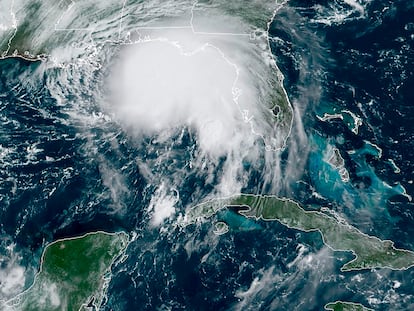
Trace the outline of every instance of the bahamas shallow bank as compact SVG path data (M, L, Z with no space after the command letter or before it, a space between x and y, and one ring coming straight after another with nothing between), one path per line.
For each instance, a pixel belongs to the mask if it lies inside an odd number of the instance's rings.
M345 137L330 138L321 131L305 131L302 114L307 111L307 97L296 98L293 107L284 88L284 78L277 66L271 45L284 38L270 38L269 30L276 22L280 10L286 7L284 1L60 1L0 1L5 10L0 13L1 87L5 89L0 98L5 108L0 111L5 124L0 147L0 162L5 178L3 196L5 225L1 229L4 258L0 273L7 280L0 284L0 298L11 301L34 283L42 252L53 240L97 230L134 232L134 237L124 261L113 265L114 277L105 284L120 295L105 298L103 308L118 304L126 309L143 300L148 308L196 305L204 294L217 307L222 303L236 310L267 303L282 308L281 292L296 293L304 281L311 288L303 293L302 302L321 307L327 302L343 298L333 292L322 304L313 299L321 289L315 283L355 284L370 271L351 277L359 269L371 269L373 275L410 268L413 253L369 231L372 215L384 208L392 196L412 199L401 184L390 185L378 177L371 162L381 160L383 150L368 141L344 153ZM358 135L363 127L362 118L349 110L323 108L316 117L322 123L343 122L352 135ZM299 200L306 196L295 192L299 185L308 185L312 204L300 204L284 197L297 196ZM306 95L316 102L322 85L315 78ZM358 228L348 211L364 214L368 227ZM365 15L353 1L346 1L357 17ZM313 44L311 32L297 33L297 38L303 36ZM187 286L193 282L199 284L198 296ZM319 71L300 65L301 74ZM264 238L271 247L265 252L260 248ZM97 300L103 286L95 282ZM57 290L44 294L55 299ZM237 277L223 278L228 271ZM219 296L227 286L230 292ZM313 262L324 266L314 269ZM348 166L353 161L354 172ZM236 210L248 206L249 210Z

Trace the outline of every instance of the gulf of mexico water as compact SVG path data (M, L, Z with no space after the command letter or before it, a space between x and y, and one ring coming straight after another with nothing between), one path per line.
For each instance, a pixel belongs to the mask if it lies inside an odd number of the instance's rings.
M114 267L104 310L321 310L324 304L336 300L360 302L377 310L410 310L414 303L412 286L413 272L384 270L341 273L339 267L352 258L350 254L335 252L324 246L318 233L304 233L284 227L276 222L244 221L231 210L220 212L213 219L226 221L230 227L229 234L214 236L211 221L183 228L170 219L160 228L151 227L148 209L155 187L145 183L145 170L136 165L136 158L155 159L171 143L147 141L136 143L116 123L107 122L96 104L97 96L86 87L76 95L64 94L67 101L60 104L52 94L50 81L61 81L58 69L39 71L40 64L17 59L1 60L1 195L1 251L6 258L2 263L3 270L11 272L19 266L25 269L24 287L29 286L37 269L42 249L46 243L58 238L72 236L95 230L125 230L134 236L127 252L128 258ZM310 210L326 206L366 233L393 240L397 246L413 250L412 177L412 95L409 91L413 81L412 23L413 6L408 1L290 1L277 14L270 28L271 45L277 62L285 77L285 86L292 102L300 112L311 147L303 176L286 187L283 194L296 199ZM190 160L196 140L185 128L171 150L175 157L157 162L153 169L168 173L171 167L184 167ZM179 190L182 207L191 202L195 186L208 194L207 174L189 174ZM332 148L337 148L344 159L350 182L341 180L338 170L327 162ZM93 116L92 126L84 126L81 115ZM341 116L325 121L317 119L326 113ZM3 286L3 296L14 294L12 289L6 292ZM174 197L174 191L167 190L166 197ZM252 184L244 190L255 191Z

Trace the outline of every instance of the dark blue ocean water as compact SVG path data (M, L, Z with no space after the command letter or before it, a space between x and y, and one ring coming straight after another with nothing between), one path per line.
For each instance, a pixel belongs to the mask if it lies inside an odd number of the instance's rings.
M376 1L366 2L364 13L356 12L352 13L351 7L337 2L327 2L311 1L304 5L303 1L291 1L289 6L279 13L281 19L276 19L272 26L272 46L280 67L286 77L285 84L289 93L303 109L309 135L324 138L315 140L329 143L340 149L348 168L354 188L361 188L366 192L375 192L376 177L394 187L399 183L406 189L408 194L414 193L412 178L413 169L412 164L413 107L410 89L413 85L413 65L414 61L412 16L413 5L405 1ZM400 218L402 212L410 220L411 203L396 191L386 198L387 210L396 221L405 221ZM357 134L353 133L346 122L336 119L326 122L319 121L314 116L337 112L345 110L349 111L362 118L362 124ZM372 149L370 142L382 150L382 158L367 149ZM338 21L331 19L333 12L350 16ZM401 172L397 173L388 159L393 160ZM310 163L320 163L311 154ZM358 156L348 154L357 150ZM385 190L375 195L381 196ZM411 243L407 235L407 243ZM412 230L407 227L403 230Z
M413 22L414 4L408 1L362 1L364 12L338 1L290 1L288 6L280 11L271 28L271 45L280 68L285 76L285 85L291 98L303 112L307 133L313 140L315 146L309 155L307 171L296 191L297 200L311 205L320 204L334 208L364 232L395 241L397 246L413 249L413 203L401 194L401 185L411 197L413 193L413 155L414 111L412 90L414 85L414 35ZM331 167L321 160L321 153L326 147L326 143L340 149L350 176L350 183L343 183L334 169L327 175ZM345 110L349 111L363 119L357 135L352 132L349 123L349 119L321 122L314 116L326 113L339 113ZM401 286L401 293L410 297L408 304L399 307L383 304L373 307L384 310L409 309L412 304L412 288ZM316 190L324 199L309 195ZM370 143L381 148L382 156L378 156L378 151ZM374 283L372 288L381 288L380 284ZM389 159L394 161L398 169L393 166Z
M146 184L143 169L135 164L138 157L151 162L165 146L150 140L137 143L114 123L99 127L86 128L72 119L73 106L79 105L79 98L67 93L67 104L58 103L48 88L48 81L59 74L58 70L37 71L39 64L17 59L0 61L0 252L11 262L15 259L7 247L15 243L15 252L23 256L17 263L27 268L26 287L32 281L43 248L50 241L99 229L109 231L124 230L136 234L127 251L128 259L114 267L104 310L321 310L328 301L343 300L359 302L379 310L409 310L414 308L413 271L400 272L384 270L340 273L339 267L351 258L350 254L334 252L324 246L319 235L289 229L275 222L247 221L231 210L222 211L213 218L230 223L230 232L220 237L213 235L210 222L183 228L172 225L165 231L150 227L147 207L156 186ZM405 187L408 195L414 195L413 159L414 108L411 90L414 85L414 5L407 1L373 1L363 3L363 12L341 1L291 1L279 11L270 29L271 47L280 68L285 76L285 86L295 109L299 109L311 146L305 171L300 181L291 185L287 193L308 208L330 207L364 232L395 241L396 246L414 250L414 206L402 192ZM196 142L190 132L185 133L171 151L174 155L154 168L168 175L174 167L184 167L195 153L187 152ZM179 205L183 207L193 200L196 188L198 196L211 191L207 174L189 172L181 183ZM339 148L350 176L350 182L342 183L337 172L324 161L322 155L329 146ZM345 110L352 112L363 120L358 133L351 132L352 119L320 121L316 116ZM389 159L393 160L401 172L397 174ZM85 89L84 100L94 101ZM109 193L111 188L120 189L115 193ZM7 259L1 268L7 269ZM290 147L296 142L292 136ZM381 158L376 147L382 150Z

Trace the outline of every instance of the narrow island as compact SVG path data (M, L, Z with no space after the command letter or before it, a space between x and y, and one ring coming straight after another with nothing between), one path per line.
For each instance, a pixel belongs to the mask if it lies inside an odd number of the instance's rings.
M128 236L124 232L119 233L93 232L80 237L58 240L48 245L43 252L40 270L36 276L33 285L24 292L1 305L2 310L46 311L63 310L81 310L88 306L98 309L102 301L109 280L108 275L112 264L124 251L128 243Z
M325 305L324 309L326 310L335 311L373 311L373 309L368 308L362 305L363 304L348 302L341 301L337 301L335 302L329 303Z
M316 211L306 211L296 202L289 199L272 196L261 196L245 194L239 194L228 198L216 199L202 203L190 209L184 218L183 224L186 225L194 223L201 219L210 217L221 209L231 206L240 207L239 213L244 216L249 218L260 219L267 221L278 221L287 227L307 232L312 231L319 231L325 244L335 251L348 251L354 254L355 258L342 266L341 271L348 271L378 268L386 268L394 270L404 270L414 266L414 252L407 250L394 248L394 242L387 240L383 240L363 233L354 227L322 212Z
M343 158L340 153L339 149L335 148L333 148L330 153L330 157L327 161L333 168L337 170L340 175L342 181L347 183L350 179L349 173L345 167L345 162Z

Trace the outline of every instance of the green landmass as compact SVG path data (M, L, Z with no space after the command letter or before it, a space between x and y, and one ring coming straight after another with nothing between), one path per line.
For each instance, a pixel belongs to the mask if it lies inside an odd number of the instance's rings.
M224 222L218 222L215 224L215 228L214 233L217 235L221 235L226 233L230 230L229 229L228 225Z
M164 1L162 5L155 3L146 3L140 0L120 1L115 0L101 1L96 0L84 1L64 0L60 1L41 0L13 2L4 8L7 19L4 23L5 30L0 29L0 58L18 57L33 61L48 60L59 65L90 57L91 62L102 61L94 53L114 44L130 44L129 39L138 40L142 33L135 30L140 27L159 27L162 20L162 27L178 23L187 27L192 26L193 9L209 14L221 24L219 17L223 18L223 29L227 27L225 23L234 23L235 27L241 27L242 33L248 35L237 38L233 36L227 37L221 36L217 42L225 40L237 47L248 47L250 60L246 66L246 73L258 79L256 99L262 106L258 115L253 118L249 115L245 116L253 128L259 127L255 123L260 121L260 126L266 126L265 130L257 135L262 137L266 148L270 150L279 150L284 148L291 129L293 118L293 111L283 86L283 77L273 58L268 39L268 26L275 12L286 1L244 0L238 1L216 0L183 1L178 3L173 1ZM243 107L240 103L240 110L244 116L249 107Z
M414 252L402 249L395 248L393 242L388 240L381 240L375 237L364 234L354 227L322 212L304 210L298 203L288 199L280 198L273 196L261 196L242 194L227 198L212 200L196 206L189 211L185 218L185 224L195 223L198 219L210 217L219 210L228 206L234 206L245 207L244 210L239 211L240 214L247 217L269 221L275 220L288 227L303 231L319 231L325 244L334 250L339 251L351 251L356 257L342 266L341 271L346 271L377 268L387 268L397 270L408 269L414 265Z
M359 303L345 302L341 301L337 301L335 302L326 304L324 308L327 310L336 311L372 311L373 309L368 308Z
M76 238L59 240L48 245L42 256L40 272L36 275L34 283L29 289L7 302L3 308L7 310L41 311L68 310L80 310L89 304L98 308L102 300L107 283L111 265L114 261L126 249L128 238L125 233L112 234L103 232L95 232Z
M119 23L113 20L118 18L123 9L123 1L111 0L104 3L100 1L78 1L64 0L60 1L40 0L29 1L12 3L4 6L4 11L10 11L10 14L4 13L11 20L3 21L9 29L0 30L0 58L15 55L13 54L24 56L29 59L37 59L39 55L48 55L51 50L57 47L65 48L73 44L79 43L79 40L74 39L74 33L81 34L86 43L89 34L105 30L104 26L98 24L100 20L107 19L118 29ZM249 0L235 1L211 0L201 0L197 3L220 9L227 14L239 17L250 25L265 30L276 6L284 1L271 2L262 0L251 1ZM132 23L137 25L147 22L146 17L141 17L136 20L135 16L126 14L123 25L127 27L128 23L127 19L131 19ZM149 6L145 9L151 18L159 18L159 10ZM134 7L139 10L143 5L141 0L132 0L127 2L127 7ZM186 9L191 8L193 1L189 1L175 4L183 8L182 14L187 14ZM95 40L101 39L97 34ZM169 12L173 16L177 13ZM130 12L127 8L124 12ZM110 39L116 40L116 36ZM109 39L105 36L104 40ZM13 22L13 14L15 19Z

